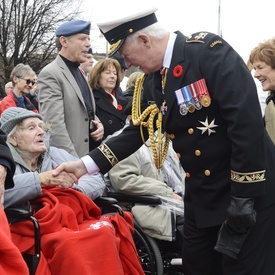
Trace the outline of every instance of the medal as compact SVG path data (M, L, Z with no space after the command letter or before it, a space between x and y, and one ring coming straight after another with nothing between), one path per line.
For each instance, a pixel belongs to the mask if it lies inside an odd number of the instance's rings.
M211 103L211 98L206 85L205 79L201 79L192 84L195 86L195 87L199 92L200 97L199 97L201 105L204 107L209 107Z
M185 116L188 112L188 110L185 103L185 98L184 100L183 94L181 90L182 89L179 89L175 91L176 98L178 103L179 109L180 114L183 116Z
M195 111L195 107L193 103L192 93L190 87L188 86L186 86L180 89L181 90L187 106L187 109L189 113L193 113Z
M190 103L188 106L188 111L191 113L193 113L196 109L194 105Z
M185 104L182 104L178 107L180 107L180 114L183 116L187 115L188 111L188 109Z
M202 105L200 101L196 98L195 99L195 105L194 103L196 110L200 110L202 107Z
M201 102L202 106L207 107L209 107L211 103L211 99L207 96L206 95L202 95Z
M199 90L197 88L194 84L195 83L193 83L189 85L190 91L191 89L192 96L192 100L196 110L200 110L202 107L202 105L199 100L200 94Z

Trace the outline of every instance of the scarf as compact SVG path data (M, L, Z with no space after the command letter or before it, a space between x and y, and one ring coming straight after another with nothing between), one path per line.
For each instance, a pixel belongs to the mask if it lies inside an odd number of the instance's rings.
M270 93L272 94L266 99L267 105L265 111L265 118L264 116L265 122L265 126L268 133L274 144L275 144L275 104L274 106L275 95L274 93Z
M21 102L19 98L15 95L14 91L12 91L14 98L15 103L17 107L25 108L25 109L33 111L37 113L38 113L38 111L35 107L27 97L23 95L22 97L24 102L24 104ZM24 105L25 103L25 107Z

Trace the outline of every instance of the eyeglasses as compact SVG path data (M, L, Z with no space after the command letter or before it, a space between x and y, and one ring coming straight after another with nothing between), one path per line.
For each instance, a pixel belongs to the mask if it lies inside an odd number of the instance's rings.
M20 79L25 80L27 85L32 84L33 87L36 83L36 81L33 81L29 79L19 78Z

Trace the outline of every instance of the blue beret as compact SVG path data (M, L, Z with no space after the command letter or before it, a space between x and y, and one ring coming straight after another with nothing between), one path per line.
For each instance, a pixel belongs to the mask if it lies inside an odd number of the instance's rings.
M57 37L64 36L68 36L73 35L79 33L90 34L90 27L91 23L86 21L80 20L74 20L72 21L68 21L59 26L56 30L56 35Z

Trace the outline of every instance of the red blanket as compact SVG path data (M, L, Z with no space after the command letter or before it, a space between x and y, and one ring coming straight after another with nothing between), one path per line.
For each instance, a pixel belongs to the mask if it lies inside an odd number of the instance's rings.
M12 243L11 236L7 219L2 207L0 207L0 274L3 275L28 275L29 273L27 266L20 252L16 246Z
M42 203L43 207L38 210L34 215L38 219L41 229L41 259L38 269L37 274L68 275L72 274L91 275L97 275L108 274L117 275L128 274L126 275L144 274L137 253L132 237L133 227L133 222L131 214L126 212L124 218L118 214L101 216L101 210L85 195L73 189L69 189L65 191L57 188L43 189L43 196L32 203ZM19 248L21 252L29 251L33 251L33 227L30 221L11 225L12 237L14 242Z

